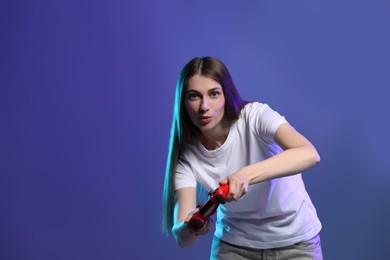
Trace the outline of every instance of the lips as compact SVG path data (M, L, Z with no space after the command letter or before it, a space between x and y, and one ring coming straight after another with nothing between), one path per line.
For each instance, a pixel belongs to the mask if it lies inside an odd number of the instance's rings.
M212 119L212 117L210 116L201 116L200 119L201 124L208 124Z

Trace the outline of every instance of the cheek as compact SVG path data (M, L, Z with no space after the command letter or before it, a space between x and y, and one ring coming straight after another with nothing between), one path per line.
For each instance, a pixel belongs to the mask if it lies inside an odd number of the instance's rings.
M225 100L221 100L218 105L218 111L221 113L225 112L224 111L225 104Z
M193 121L193 119L197 113L194 108L193 104L191 103L186 102L185 106L184 106L186 111L187 111L188 116L190 117L191 121Z
M186 102L185 104L185 108L188 113L188 114L192 115L190 114L194 113L194 106L192 102Z

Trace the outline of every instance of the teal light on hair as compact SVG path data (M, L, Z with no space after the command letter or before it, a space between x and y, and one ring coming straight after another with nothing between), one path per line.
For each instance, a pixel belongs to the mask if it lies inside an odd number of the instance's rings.
M178 160L180 149L181 135L182 135L180 118L181 112L181 107L182 89L183 79L181 76L177 82L174 103L173 116L172 127L171 125L169 144L168 155L166 167L164 184L163 197L163 210L162 229L164 234L170 235L173 224L173 212L175 200L174 193L174 173Z

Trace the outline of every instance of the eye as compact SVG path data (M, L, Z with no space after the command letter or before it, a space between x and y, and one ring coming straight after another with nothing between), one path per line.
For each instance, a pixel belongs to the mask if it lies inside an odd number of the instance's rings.
M220 94L220 92L218 91L212 91L210 94L211 97L218 97Z
M188 99L191 100L195 100L200 96L198 94L194 93L189 93L188 95Z

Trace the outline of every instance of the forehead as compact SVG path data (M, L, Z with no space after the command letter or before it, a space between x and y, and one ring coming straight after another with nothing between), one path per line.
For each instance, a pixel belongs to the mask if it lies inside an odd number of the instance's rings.
M189 79L187 85L187 91L191 91L191 90L200 92L207 91L211 89L219 88L222 89L222 86L216 81L208 77L207 77L200 75L195 75Z

